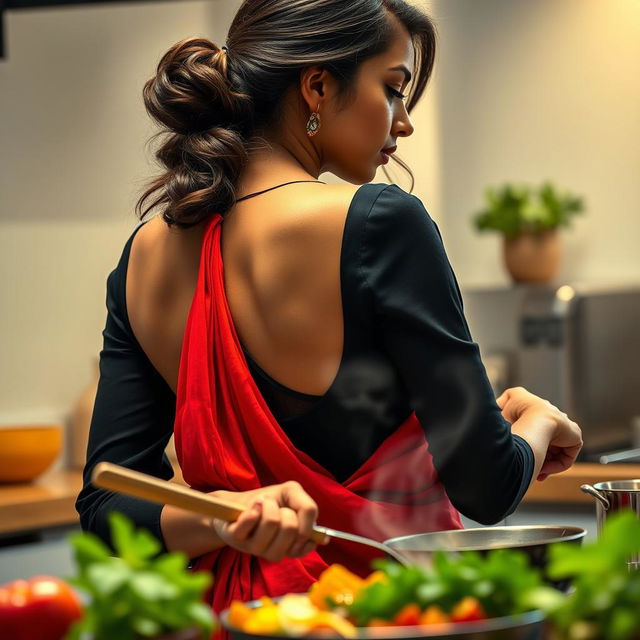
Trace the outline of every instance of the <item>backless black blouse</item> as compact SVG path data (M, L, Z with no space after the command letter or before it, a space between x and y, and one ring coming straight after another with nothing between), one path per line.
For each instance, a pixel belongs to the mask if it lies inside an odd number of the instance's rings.
M247 364L272 413L296 447L311 456L339 480L346 480L414 410L423 426L436 469L452 503L463 515L485 524L497 523L516 508L531 480L534 464L533 452L525 440L511 432L509 423L503 419L463 313L461 294L444 249L439 230L419 199L394 184L366 183L355 192L345 219L340 264L345 344L339 369L327 393L317 397L284 387L260 368L243 346ZM130 245L142 222L126 242L120 260L107 279L107 316L100 359L100 377L91 426L84 483L76 504L83 528L108 539L106 512L117 508L161 540L160 505L96 489L89 483L91 471L99 461L106 460L167 479L173 474L164 450L172 433L176 396L144 354L133 333L127 317L125 287Z

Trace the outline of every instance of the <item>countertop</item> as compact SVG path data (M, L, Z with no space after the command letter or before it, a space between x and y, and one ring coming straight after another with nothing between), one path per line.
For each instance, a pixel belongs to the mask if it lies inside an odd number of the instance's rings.
M525 496L524 502L551 503L593 503L595 499L580 490L580 485L608 481L640 479L640 464L609 464L605 465L596 463L576 463L568 470L560 474L554 474L541 482L535 481Z
M44 474L31 483L0 485L0 534L19 533L54 526L73 524L79 520L74 504L82 485L82 473L78 470L55 470Z
M82 485L82 474L80 470L57 470L46 473L30 484L0 485L0 534L9 534L26 532L54 526L71 525L78 522L78 516L74 504ZM593 502L593 498L582 493L579 488L581 484L613 480L640 479L640 464L614 464L606 465L591 463L578 463L564 473L551 476L543 482L536 481L525 496L524 501L532 503L584 503Z

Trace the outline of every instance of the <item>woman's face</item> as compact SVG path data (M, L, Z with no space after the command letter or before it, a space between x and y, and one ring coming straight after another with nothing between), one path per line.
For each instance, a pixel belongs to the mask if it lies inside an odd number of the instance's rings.
M406 109L406 101L394 94L407 94L406 88L414 65L414 49L409 34L401 23L392 17L394 28L394 38L392 44L386 52L366 61L361 65L358 73L355 100L341 112L331 108L335 102L323 103L320 108L322 140L321 144L322 162L321 172L328 171L353 184L365 184L373 179L379 166L385 163L381 150L396 145L398 138L413 134L413 127Z

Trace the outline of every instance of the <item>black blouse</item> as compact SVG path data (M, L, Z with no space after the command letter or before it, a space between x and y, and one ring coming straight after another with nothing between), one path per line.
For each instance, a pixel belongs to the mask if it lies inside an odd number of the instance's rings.
M339 369L326 395L315 396L288 389L265 373L242 346L250 370L268 406L295 446L315 459L340 481L347 479L415 409L428 441L437 472L453 505L466 517L488 525L498 522L515 509L530 483L535 462L528 442L513 433L502 416L464 316L461 296L437 227L419 199L393 184L369 183L357 188L348 211L343 234L340 265L344 328L343 353ZM145 355L133 333L127 317L125 288L130 245L141 224L128 239L118 264L107 279L107 317L100 360L100 377L92 421L82 490L76 504L83 527L108 540L106 511L122 511L161 540L160 505L94 488L88 481L96 463L106 460L169 480L173 472L164 450L172 433L176 396Z

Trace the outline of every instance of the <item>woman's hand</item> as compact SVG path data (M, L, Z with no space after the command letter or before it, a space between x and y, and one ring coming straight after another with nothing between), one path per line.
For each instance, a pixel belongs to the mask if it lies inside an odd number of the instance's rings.
M549 402L529 392L522 387L514 387L506 390L496 401L502 412L503 417L513 425L513 431L522 435L531 435L531 430L536 429L536 435L544 437L545 431L548 435L543 444L545 450L541 466L537 475L537 480L543 480L552 474L561 472L571 467L583 445L581 430L577 423L571 420L567 415ZM540 442L540 438L536 438L536 442ZM530 438L526 438L532 445Z
M218 536L228 545L240 551L252 554L276 563L286 557L301 557L314 550L317 545L310 541L310 536L318 514L318 508L314 501L296 481L291 481L244 492L217 491L212 493L218 497L245 505L246 509L233 524L213 518L212 525Z

